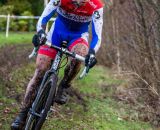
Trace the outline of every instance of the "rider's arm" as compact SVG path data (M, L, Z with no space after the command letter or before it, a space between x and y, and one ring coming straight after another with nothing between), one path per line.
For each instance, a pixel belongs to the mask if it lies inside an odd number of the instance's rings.
M46 27L46 25L47 23L54 14L55 13L57 8L60 4L60 0L50 0L50 1L45 8L41 16L38 21L37 26L37 32L38 32L43 29L44 31Z
M90 49L94 49L95 52L97 52L100 47L101 43L102 28L103 24L103 8L99 8L101 9L96 10L93 15L92 18L92 40L90 45Z

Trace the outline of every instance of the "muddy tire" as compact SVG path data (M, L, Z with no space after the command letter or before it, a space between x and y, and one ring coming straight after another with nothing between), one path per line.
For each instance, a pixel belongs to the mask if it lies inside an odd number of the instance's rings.
M43 89L41 90L39 91L41 91L38 99L36 97L35 102L36 104L33 105L32 109L41 116L37 117L31 114L30 115L26 124L25 130L40 130L42 126L46 119L48 113L50 109L51 105L53 105L53 100L55 96L56 92L57 80L57 76L53 74L46 82L44 85Z

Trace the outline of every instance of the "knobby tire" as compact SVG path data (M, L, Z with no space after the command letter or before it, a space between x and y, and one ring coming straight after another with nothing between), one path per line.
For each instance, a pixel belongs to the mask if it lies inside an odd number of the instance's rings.
M35 102L36 102L33 107L32 107L34 111L39 113L42 116L38 117L33 116L35 115L30 114L28 119L26 127L27 129L24 130L40 130L42 126L46 119L48 112L50 109L51 105L53 105L53 100L56 92L57 80L57 75L53 74L54 75L51 75L49 79L48 79L44 85L44 87L40 90L38 91L41 91L39 98L37 99L36 97Z

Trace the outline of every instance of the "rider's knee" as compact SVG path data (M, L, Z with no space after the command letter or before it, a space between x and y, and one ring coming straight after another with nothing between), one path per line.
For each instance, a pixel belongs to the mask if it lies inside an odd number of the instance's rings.
M76 45L72 47L71 51L76 53L77 54L82 56L86 56L88 53L89 48L88 47L87 45L79 43L80 44L76 44Z
M52 59L50 57L43 55L38 55L37 57L36 64L36 68L38 71L39 72L44 72L49 69L49 68L51 64Z
M88 54L88 50L89 50L87 45L79 43L79 44L74 45L71 49L71 51L76 53L77 54L82 56L86 56ZM71 67L75 68L73 67L80 68L81 64L81 62L80 61L75 59L71 59L71 65L70 63Z

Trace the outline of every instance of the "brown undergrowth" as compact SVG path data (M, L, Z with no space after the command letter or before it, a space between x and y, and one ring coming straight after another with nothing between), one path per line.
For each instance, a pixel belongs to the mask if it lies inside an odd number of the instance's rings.
M134 76L124 75L123 76L121 75L126 81L128 79L127 83L122 85L118 86L115 92L114 97L117 101L122 102L127 105L129 105L129 109L130 108L137 111L137 118L145 122L149 122L155 126L158 127L160 126L160 99L155 96L152 95L154 94L150 94L150 89L145 87L139 87L142 86L146 86L146 83L142 84L142 82Z

